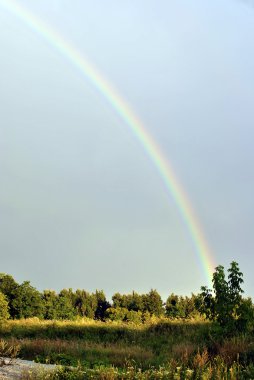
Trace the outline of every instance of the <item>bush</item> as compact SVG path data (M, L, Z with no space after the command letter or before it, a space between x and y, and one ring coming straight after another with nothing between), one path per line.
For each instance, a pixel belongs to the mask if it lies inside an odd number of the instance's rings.
M126 316L126 320L127 322L131 322L137 324L143 323L142 322L142 312L138 311L139 312L135 311L131 310L130 312L129 310Z
M6 296L2 293L0 291L0 321L8 319L10 317L9 312L9 307L8 302Z
M112 321L124 321L126 318L128 311L128 309L120 307L115 307L117 308L112 307L107 309L105 314L106 318Z

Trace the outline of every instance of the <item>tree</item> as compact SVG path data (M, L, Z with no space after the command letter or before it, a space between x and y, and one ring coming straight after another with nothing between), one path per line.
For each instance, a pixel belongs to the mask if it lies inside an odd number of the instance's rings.
M196 304L197 296L193 294L189 297L185 296L186 297L176 295L173 293L167 298L165 306L166 311L166 315L171 318L192 318L196 316L200 313L197 309Z
M161 297L157 291L153 289L151 289L151 291L147 294L144 297L144 311L148 311L150 314L158 317L164 314L163 303Z
M167 317L173 318L180 317L179 308L179 296L178 296L173 293L167 298L166 303L166 313Z
M95 312L95 319L103 320L105 319L106 311L111 306L108 301L107 303L106 297L103 291L102 290L100 291L96 290L95 295L97 302L97 306Z
M129 311L142 312L144 311L144 297L136 292L133 291L131 295L130 296L129 300L128 309Z
M215 302L214 298L212 294L212 290L210 288L209 290L207 286L202 286L201 288L201 292L197 297L196 302L196 306L200 313L205 315L207 319L214 320L215 313L214 312Z
M62 290L61 290L57 298L56 303L56 315L57 319L73 320L77 315L77 311L74 306L75 299L74 294L71 289L64 289Z
M14 299L12 303L13 308L15 312L15 318L27 318L36 317L43 318L44 314L44 305L42 296L38 290L31 286L30 281L25 281L17 287L16 294Z
M233 261L231 264L231 266L228 270L229 275L228 276L228 294L230 302L230 309L232 313L232 317L233 316L237 318L239 313L239 308L241 303L243 290L241 289L241 285L243 282L243 275L241 271L240 273L239 267L237 263Z
M112 296L112 299L113 303L112 307L115 308L119 307L123 307L122 304L123 304L122 299L123 301L123 296L118 292L116 293Z
M243 291L241 285L243 282L243 274L240 272L238 263L233 260L228 271L228 280L225 276L224 267L220 265L216 267L213 276L213 286L214 296L211 290L206 287L201 287L202 292L199 296L199 310L206 315L207 318L218 322L220 326L224 327L225 331L244 330L249 323L251 318L253 318L253 306L251 300L244 300L242 296Z
M1 292L0 293L0 321L8 319L10 315L9 313L9 309L7 297Z
M77 315L84 317L91 318L91 319L95 318L96 310L97 312L97 317L99 317L99 314L102 315L104 308L105 304L104 306L105 297L104 293L96 291L95 295L94 293L90 294L88 291L78 289L74 294L74 306L77 312ZM100 305L98 310L98 301Z
M215 294L215 298L214 317L218 321L220 325L224 326L228 323L228 319L230 315L230 300L229 295L230 291L229 289L229 285L225 278L224 267L220 265L219 266L215 268L215 271L213 275L213 286Z
M57 306L58 296L55 291L51 290L44 290L43 293L42 297L44 304L44 318L48 320L52 320L57 319Z
M11 317L14 318L16 317L15 310L13 306L13 302L16 296L18 286L19 286L17 282L13 279L13 277L7 274L1 273L0 276L0 291L5 295L9 305L9 312Z

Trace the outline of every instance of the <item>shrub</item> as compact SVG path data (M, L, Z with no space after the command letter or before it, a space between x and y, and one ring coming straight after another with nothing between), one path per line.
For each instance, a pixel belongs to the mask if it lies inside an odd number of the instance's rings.
M105 313L106 319L108 319L112 321L124 321L126 318L128 311L128 309L120 307L115 307L117 308L112 307L110 308L108 308Z
M137 324L142 323L142 312L138 311L139 312L135 311L131 310L130 312L129 310L126 316L126 320L127 322L131 322Z
M9 307L8 302L6 296L2 293L0 291L0 321L8 319L10 317L9 312Z

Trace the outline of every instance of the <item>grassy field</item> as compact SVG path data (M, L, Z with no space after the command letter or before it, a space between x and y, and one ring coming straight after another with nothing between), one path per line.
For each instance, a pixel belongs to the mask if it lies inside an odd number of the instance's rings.
M60 364L64 367L52 374L38 373L23 374L23 379L124 379L254 379L254 339L250 334L246 336L242 335L223 339L220 331L212 323L201 321L180 321L158 320L142 325L107 323L83 320L73 322L47 321L41 321L37 319L12 321L3 322L0 326L0 338L5 340L11 346L20 346L19 357L46 363Z

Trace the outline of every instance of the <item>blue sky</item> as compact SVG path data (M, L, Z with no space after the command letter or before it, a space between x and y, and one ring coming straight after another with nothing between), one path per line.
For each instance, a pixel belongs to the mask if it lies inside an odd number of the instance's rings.
M1 116L0 137L0 163L1 177L0 200L0 236L1 272L11 273L19 282L28 279L39 289L84 288L88 290L104 289L109 296L116 291L127 292L133 289L142 292L155 288L165 297L172 292L186 295L197 291L207 280L198 260L189 235L173 200L166 192L160 177L139 143L95 88L62 56L23 22L0 7L1 34L0 87ZM254 295L254 285L252 273L254 241L253 229L254 215L253 137L254 59L254 10L250 3L230 0L190 1L93 1L21 0L21 4L57 31L96 66L103 76L109 80L137 114L171 163L195 210L216 262L227 267L232 260L236 260L244 274L246 295Z

